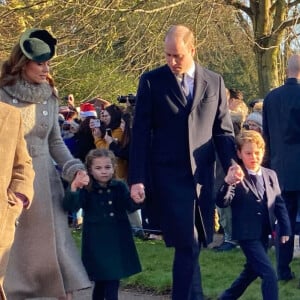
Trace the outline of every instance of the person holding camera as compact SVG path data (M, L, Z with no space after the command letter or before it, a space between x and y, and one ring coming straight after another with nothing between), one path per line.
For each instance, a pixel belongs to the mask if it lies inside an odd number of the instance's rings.
M100 148L109 149L109 145L114 141L121 141L123 137L123 131L121 127L120 128L121 123L122 113L121 109L117 105L113 104L101 111L100 116L100 124L92 126L92 133L94 137L94 141L96 148ZM116 177L120 179L127 179L127 160L120 158L122 157L117 157Z

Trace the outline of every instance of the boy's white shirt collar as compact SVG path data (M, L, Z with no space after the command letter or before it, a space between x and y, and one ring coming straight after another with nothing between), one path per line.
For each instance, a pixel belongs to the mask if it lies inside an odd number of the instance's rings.
M255 175L262 176L262 171L260 167L259 170L256 172L253 171L246 168L249 175Z

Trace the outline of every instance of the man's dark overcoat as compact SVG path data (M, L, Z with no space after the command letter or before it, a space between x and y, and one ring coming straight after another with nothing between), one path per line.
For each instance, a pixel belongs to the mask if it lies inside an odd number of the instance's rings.
M282 191L300 191L300 176L296 175L299 173L300 165L299 156L300 158L300 99L300 79L292 78L288 78L284 85L273 90L265 97L263 108L263 130L266 143L267 163L277 173L280 185Z
M167 246L191 246L193 240L194 226L196 223L201 240L206 244L212 240L213 228L213 215L215 206L212 195L215 165L215 151L217 150L223 167L227 170L230 164L230 159L235 156L232 124L228 110L223 80L221 76L196 64L193 101L189 102L183 94L176 78L167 65L146 73L141 77L137 95L130 159L130 184L143 183L150 187L160 219L165 242Z

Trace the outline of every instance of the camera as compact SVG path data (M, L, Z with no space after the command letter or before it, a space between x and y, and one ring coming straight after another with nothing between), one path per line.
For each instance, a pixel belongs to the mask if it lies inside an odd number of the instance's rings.
M117 97L118 102L121 103L126 103L127 101L132 105L134 105L136 101L136 96L133 94L130 94L126 95L121 95Z
M244 128L242 129L249 130L250 129L249 125L246 123L244 123L242 127Z
M109 127L108 129L107 127L106 132L108 135L109 136L113 137L112 136L112 131Z
M70 123L66 121L62 124L62 130L67 131L69 131L71 127Z
M90 121L89 125L91 129L94 128L99 128L101 125L101 123L99 119L90 119Z

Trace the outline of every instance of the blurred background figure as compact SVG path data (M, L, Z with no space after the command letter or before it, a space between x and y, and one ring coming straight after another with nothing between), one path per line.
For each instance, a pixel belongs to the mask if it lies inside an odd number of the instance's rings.
M80 105L80 124L78 130L75 135L76 145L75 144L74 155L75 157L80 159L83 163L85 162L85 158L88 152L93 149L95 148L94 139L90 127L90 121L91 119L95 119L97 118L97 114L94 105L89 103L84 103Z
M296 277L290 266L293 259L294 245L294 239L297 215L300 210L300 176L298 176L300 167L299 157L300 151L300 141L299 137L300 129L299 115L300 109L300 54L295 54L288 59L287 72L287 79L283 85L270 91L266 96L264 100L263 111L263 132L266 142L267 164L276 171L284 200L288 211L292 229L292 235L289 241L285 244L280 244L277 233L276 238L277 275L279 280L286 281L291 280Z
M250 111L252 112L256 111L262 113L263 103L264 99L258 98L260 99L255 99L249 102Z
M256 111L251 113L247 116L244 127L251 130L254 130L262 134L262 127L263 125L262 114L259 112Z
M236 111L236 106L240 104L242 102L244 102L243 96L243 92L237 89L232 88L228 88L227 90L226 88L226 93L228 106L229 110Z

